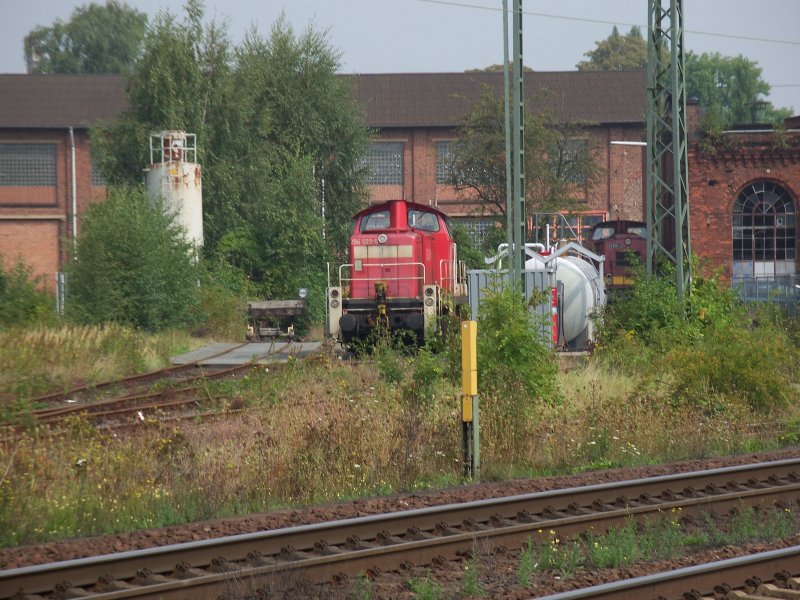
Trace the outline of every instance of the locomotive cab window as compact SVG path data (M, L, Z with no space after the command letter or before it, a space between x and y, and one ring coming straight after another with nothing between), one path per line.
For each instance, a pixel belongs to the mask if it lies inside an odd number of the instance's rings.
M408 224L410 228L418 229L423 231L436 232L440 229L438 217L433 213L418 210L410 209L407 215Z
M636 235L643 238L647 238L647 231L646 227L638 226L631 226L627 228L627 232L632 235Z
M614 230L613 226L600 226L595 229L592 235L592 239L595 241L603 240L611 238L614 234Z
M362 218L360 226L360 232L366 232L390 228L390 215L388 210L371 213L366 215Z

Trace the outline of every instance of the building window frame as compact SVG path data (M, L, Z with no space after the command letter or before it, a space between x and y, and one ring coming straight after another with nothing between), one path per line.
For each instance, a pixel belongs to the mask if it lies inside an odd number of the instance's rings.
M381 140L369 142L367 148L367 152L360 162L362 167L367 170L366 182L370 185L404 185L404 159L405 141L387 141Z
M784 186L771 180L755 180L744 186L736 197L732 207L732 253L734 278L761 277L771 277L794 274L796 269L797 215L795 200Z
M0 143L0 187L56 187L56 169L57 163L56 144L39 142L35 143Z

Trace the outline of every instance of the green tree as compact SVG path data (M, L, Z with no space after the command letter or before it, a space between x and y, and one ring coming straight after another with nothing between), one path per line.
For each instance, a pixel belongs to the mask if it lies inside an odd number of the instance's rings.
M719 53L705 53L699 54L689 51L686 55L686 85L687 97L696 97L704 108L718 107L724 124L747 123L751 122L751 106L761 97L766 97L770 91L770 85L761 78L762 69L757 64L741 55L734 57L723 56ZM791 115L790 109L777 109L768 102L766 118L768 122L779 122Z
M153 206L142 189L120 187L112 190L106 202L93 204L87 212L77 241L76 260L68 265L68 295L67 308L68 316L83 324L99 324L107 322L119 322L153 331L172 326L187 325L198 301L198 273L192 247L181 228L158 206Z
M266 297L294 297L299 286L310 288L309 305L312 311L322 309L325 261L346 247L352 215L364 202L359 165L369 135L347 82L338 77L339 57L324 35L309 29L298 36L282 17L274 24L267 39L252 29L238 48L231 45L225 27L204 24L202 3L189 0L183 22L167 12L157 16L146 37L144 54L133 74L129 88L129 111L116 123L93 132L93 141L102 170L110 181L133 183L141 180L141 168L149 162L149 133L165 129L182 129L196 133L203 172L205 256L215 256L247 274Z
M147 15L115 0L108 0L105 5L93 3L76 8L66 23L58 19L49 27L37 26L24 38L25 57L35 73L129 73L140 55L148 20Z
M576 206L582 189L589 188L597 182L602 170L592 158L593 142L580 123L558 123L544 110L535 113L525 110L525 153L526 207L531 212L567 211ZM452 154L451 182L456 188L477 199L484 213L506 215L506 201L505 144L503 102L487 90L483 97L470 108L459 130L460 139ZM537 103L546 104L546 98L539 98Z
M589 59L579 62L576 66L577 70L586 71L616 70L644 68L647 64L647 43L638 27L633 26L625 36L621 35L614 25L611 35L607 38L596 43L596 48L583 54Z
M41 282L40 278L33 276L30 267L21 261L11 268L7 269L0 254L0 329L5 327L29 325L39 323L49 323L55 321L55 300L51 295L43 291L40 286Z

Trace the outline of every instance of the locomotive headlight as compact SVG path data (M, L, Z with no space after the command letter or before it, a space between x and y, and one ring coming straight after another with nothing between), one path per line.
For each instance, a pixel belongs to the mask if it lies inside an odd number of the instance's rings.
M330 303L330 306L333 308L338 308L339 304L339 301L336 299L332 299Z
M425 300L426 307L427 306L431 307L434 303L434 299L431 297L427 297Z
M382 244L386 243L387 239L388 239L386 235L382 233L378 235L378 239L377 237L379 243Z

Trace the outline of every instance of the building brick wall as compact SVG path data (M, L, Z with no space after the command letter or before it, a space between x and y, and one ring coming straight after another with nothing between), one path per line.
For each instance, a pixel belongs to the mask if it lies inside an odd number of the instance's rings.
M642 184L645 155L643 146L611 144L611 142L642 142L645 134L643 126L639 124L628 126L588 126L585 134L592 148L593 156L602 172L595 187L576 186L576 198L582 200L579 211L602 213L607 219L644 219L644 189ZM454 187L436 183L436 142L458 140L458 131L451 127L428 127L424 128L400 128L384 129L375 137L375 141L400 142L404 143L403 158L403 185L369 185L368 192L372 203L401 198L435 206L454 217L473 217L485 215L486 211L476 204L470 191L457 191Z
M700 140L690 145L688 157L689 167L690 233L693 254L705 260L710 267L721 267L726 277L731 277L733 260L733 206L739 194L745 186L756 181L768 181L777 183L787 190L794 200L796 212L800 206L800 133L788 133L788 147L780 150L775 147L775 134L768 132L751 132L745 131L725 133L719 143L713 146L703 145Z
M39 288L49 292L55 292L55 275L60 269L60 256L61 252L59 232L63 226L63 220L49 218L42 220L32 219L4 220L0 221L0 251L5 269L10 270L21 262L32 271L32 276L39 278Z
M46 143L55 145L55 186L0 186L0 252L7 267L22 260L43 283L44 287L51 290L55 275L70 258L73 235L73 221L71 143L68 129L0 129L0 144ZM75 195L77 231L80 231L80 220L90 203L105 198L105 187L92 185L92 173L89 135L86 129L73 129L73 136L75 147Z

